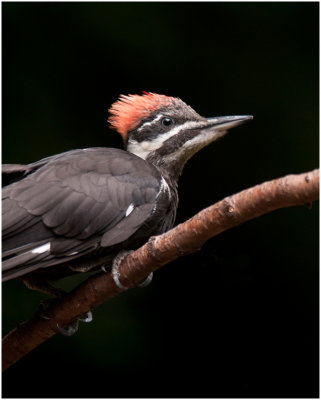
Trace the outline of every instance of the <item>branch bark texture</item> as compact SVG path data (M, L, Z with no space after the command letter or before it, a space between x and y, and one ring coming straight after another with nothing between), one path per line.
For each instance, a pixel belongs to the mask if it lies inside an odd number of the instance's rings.
M258 185L226 198L203 210L187 221L177 226L165 234L152 238L143 246L123 259L119 268L119 277L121 284L127 287L134 287L150 273L180 256L195 252L209 239L224 231L267 213L280 208L299 205L307 205L319 198L319 169L298 175L290 175ZM57 333L57 325L64 327L80 316L121 292L112 279L111 272L94 275L48 309L45 314L51 319L44 319L36 315L29 320L19 325L4 337L2 347L3 371L9 367L29 352L46 340Z

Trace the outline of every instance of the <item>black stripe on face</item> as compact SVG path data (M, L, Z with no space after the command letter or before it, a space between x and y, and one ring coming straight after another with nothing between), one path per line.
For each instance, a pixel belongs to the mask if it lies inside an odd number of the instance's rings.
M200 116L190 107L180 100L177 100L172 106L162 107L158 109L153 112L146 118L141 121L139 125L132 130L128 132L127 137L138 142L147 141L145 140L152 141L160 135L168 132L177 126L181 125L188 121L201 121L206 120ZM162 123L162 118L166 117L171 118L174 123L166 127Z
M151 114L148 118L144 119L136 128L128 133L128 138L129 138L138 142L142 142L147 140L152 141L158 137L158 136L168 132L176 126L181 124L185 122L184 118L170 115L167 109L159 109ZM166 126L162 124L162 119L168 117L174 122L170 126Z
M198 129L190 129L188 130L183 131L185 132L180 131L174 136L166 140L158 150L156 150L158 156L162 157L166 155L174 153L180 148L187 142L200 134L200 130Z

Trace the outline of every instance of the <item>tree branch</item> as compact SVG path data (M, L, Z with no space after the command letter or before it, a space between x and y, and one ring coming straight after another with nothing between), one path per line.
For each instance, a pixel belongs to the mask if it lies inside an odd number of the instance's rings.
M146 244L122 260L119 270L121 284L128 287L134 287L151 272L179 257L196 251L209 239L224 231L279 208L308 204L319 198L319 169L298 175L290 175L258 185L226 198L203 210L187 221L177 226L165 234L150 238ZM19 325L4 337L2 347L3 371L43 342L57 333L57 323L61 327L65 327L78 317L91 310L121 292L112 279L111 272L96 274L80 285L65 297L51 306L45 313L51 318L47 320L36 315L29 320Z

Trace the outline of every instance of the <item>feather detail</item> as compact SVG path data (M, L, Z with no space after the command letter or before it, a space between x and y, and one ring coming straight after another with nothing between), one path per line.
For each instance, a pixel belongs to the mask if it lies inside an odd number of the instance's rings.
M136 127L140 121L148 116L151 112L175 102L177 99L173 97L151 93L143 92L143 95L121 95L118 100L114 103L109 110L110 116L108 120L112 129L115 129L122 137L125 142L127 135L128 131Z

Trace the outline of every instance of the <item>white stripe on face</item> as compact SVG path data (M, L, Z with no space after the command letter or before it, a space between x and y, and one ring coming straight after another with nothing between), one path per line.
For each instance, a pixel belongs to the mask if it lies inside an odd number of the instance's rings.
M198 128L200 127L200 121L188 121L180 125L174 127L166 133L162 134L150 141L147 140L140 142L131 139L128 141L127 150L128 151L146 160L149 154L162 147L163 143L169 139L174 136L180 131L184 129L193 129L193 127Z
M151 125L160 120L163 116L162 114L159 114L155 119L149 122L145 122L140 128L138 128L137 132L139 132L144 128L147 126Z
M200 134L191 139L187 141L174 153L169 154L164 156L164 160L168 163L181 158L184 154L188 154L187 160L194 154L204 147L208 145L209 143L213 142L226 134L228 130L222 130L209 128L203 130Z

